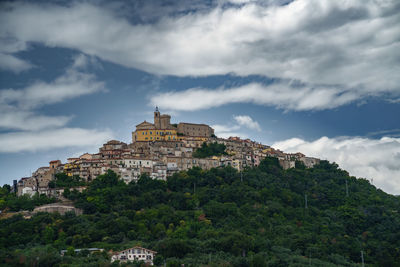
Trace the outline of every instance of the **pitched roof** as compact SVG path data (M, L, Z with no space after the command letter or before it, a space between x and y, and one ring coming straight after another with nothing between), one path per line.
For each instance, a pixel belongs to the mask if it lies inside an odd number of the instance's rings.
M145 121L141 123L137 125L136 124L136 128L142 128L140 129L150 128L154 128L154 124L150 123L146 121Z
M133 246L135 247L124 249L126 250L117 251L119 252L115 252L112 254L119 254L119 253L133 249L143 249L153 253L155 254L158 252L149 249L138 246Z

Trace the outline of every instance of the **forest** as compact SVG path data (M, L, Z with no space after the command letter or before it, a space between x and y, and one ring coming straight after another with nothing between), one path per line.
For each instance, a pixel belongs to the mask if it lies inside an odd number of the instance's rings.
M198 158L204 158L214 156L228 155L227 154L225 151L226 147L224 144L220 144L216 143L217 142L207 144L205 141L200 148L196 149L193 153L193 157Z
M138 181L125 184L112 170L92 181L82 193L67 189L64 194L84 211L84 215L39 213L26 220L19 214L0 221L0 262L5 266L118 266L118 262L111 264L108 252L121 250L138 245L158 252L154 262L157 266L248 266L361 266L361 252L366 266L400 266L400 198L386 193L372 185L365 179L356 179L333 163L323 161L313 168L306 168L299 162L294 169L282 170L276 158L265 158L258 167L249 168L240 173L230 167L212 169L208 171L196 168L174 174L165 181L151 179L143 174ZM104 253L90 254L85 250L75 255L74 248L94 248L104 248ZM1 192L4 199L11 198L9 189L4 186ZM144 266L139 261L121 266ZM62 249L68 250L65 256L59 256ZM6 208L8 202L4 201L2 208Z

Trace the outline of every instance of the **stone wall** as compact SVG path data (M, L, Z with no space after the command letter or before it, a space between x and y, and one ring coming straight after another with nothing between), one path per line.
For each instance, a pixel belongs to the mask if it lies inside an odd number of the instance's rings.
M58 203L53 203L51 204L45 205L37 207L33 210L33 213L44 212L48 212L53 213L57 212L61 214L61 215L65 215L66 212L70 212L71 211L75 212L76 215L80 215L84 212L80 209L74 207L74 206L66 204Z

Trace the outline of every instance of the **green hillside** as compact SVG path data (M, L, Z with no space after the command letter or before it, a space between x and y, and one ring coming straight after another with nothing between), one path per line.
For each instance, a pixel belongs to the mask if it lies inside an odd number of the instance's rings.
M183 263L188 266L361 266L361 251L363 251L366 266L400 266L400 199L377 189L366 180L353 178L335 164L324 161L314 168L307 169L299 163L296 169L282 170L275 158L266 158L260 166L240 173L229 167L204 171L197 168L171 176L167 182L154 180L144 176L136 183L125 184L111 171L92 182L84 193L66 190L65 196L76 202L76 207L84 209L85 214L80 216L40 213L27 220L18 215L0 222L0 261L6 265L21 266L106 266L110 263L106 253L87 256L87 252L76 255L59 256L59 249L96 247L114 251L137 245L156 250L158 254L155 261L156 265L179 266ZM346 195L346 180L348 191Z

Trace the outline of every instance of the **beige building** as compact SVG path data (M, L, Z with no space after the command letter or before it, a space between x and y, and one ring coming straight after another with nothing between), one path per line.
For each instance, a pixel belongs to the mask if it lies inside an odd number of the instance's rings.
M183 123L182 122L178 124L178 133L186 136L203 137L208 137L208 138L214 135L214 129L213 129L209 126L205 124L184 123Z
M154 113L154 123L152 123L145 121L137 125L136 124L136 129L132 134L132 142L146 142L177 141L185 139L187 137L195 137L202 141L206 141L214 134L214 130L209 126L205 124L181 123L173 125L170 123L171 117L170 115L160 113L157 107Z
M154 123L152 123L145 121L137 125L135 132L132 132L132 143L138 142L142 142L165 141L178 141L177 132L177 128L170 124L170 115L164 114L160 114L160 113L157 107L154 113Z

